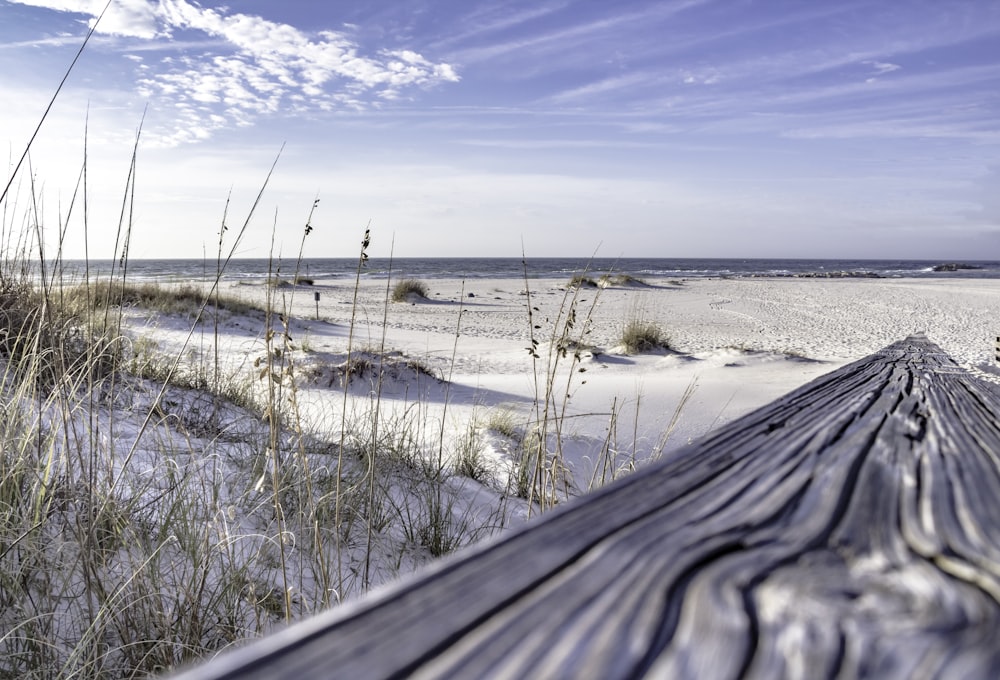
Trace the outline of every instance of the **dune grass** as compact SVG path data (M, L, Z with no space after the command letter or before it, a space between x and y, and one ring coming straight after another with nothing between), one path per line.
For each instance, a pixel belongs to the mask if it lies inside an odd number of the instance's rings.
M471 425L457 470L427 454L439 446L419 407L403 418L378 411L373 400L344 420L342 444L315 428L298 412L299 380L293 358L297 353L277 298L264 311L228 301L221 308L255 314L262 329L264 356L251 371L231 372L188 366L187 353L166 357L153 343L129 337L119 312L124 307L200 323L216 299L200 290L97 283L40 288L33 280L5 278L0 300L0 517L0 675L14 677L38 675L133 676L158 673L271 630L275 624L319 611L425 561L491 534L505 524L502 499L493 509L473 510L452 481L462 473L485 480L487 471L476 463L479 429ZM352 374L364 363L366 380L378 382L393 362L393 352L369 349L349 359ZM408 370L427 370L412 361Z
M575 486L563 451L570 394L587 380L583 359L597 298L588 303L568 289L554 318L536 318L528 291L529 350L538 392L529 413L501 407L465 422L453 436L419 398L402 411L383 404L382 385L404 370L432 378L448 400L448 376L379 342L348 346L339 381L345 393L343 416L335 429L311 421L302 410L305 352L293 333L289 292L269 287L263 308L219 293L226 255L220 257L218 280L202 286L134 284L121 274L110 280L42 283L16 252L5 258L0 285L0 467L0 631L0 675L143 675L159 673L268 632L277 625L335 605L424 562L501 531L509 522L511 502L527 503L528 514L542 512L587 489ZM259 326L259 348L252 362L235 368L220 360L219 315L238 315ZM194 344L167 353L152 335L138 336L128 326L132 312L181 321L208 346L194 353ZM622 464L620 447L609 439L598 462L601 483L635 467L635 456ZM352 383L366 386L366 397L346 399ZM469 484L491 502L470 503ZM456 310L456 344L460 335L461 310ZM386 283L385 315L393 289Z
M86 187L59 208L56 253L48 256L41 197L33 181L17 181L33 135L0 197L0 677L140 677L164 672L268 632L277 625L328 608L423 562L504 527L505 500L483 510L469 506L451 468L426 453L440 446L418 407L411 417L380 411L377 399L359 401L333 436L303 416L296 346L283 296L271 285L264 310L221 296L219 287L272 175L273 164L241 226L225 216L218 233L216 277L203 288L132 283L128 274L133 204L120 215L112 271L96 281L85 271L78 279L63 278L62 241L69 229L91 230L82 204ZM249 315L259 326L259 356L240 371L224 366L219 348L220 314ZM181 349L165 354L153 337L137 337L128 326L133 310L185 320L189 331ZM132 193L138 133L125 188ZM80 177L86 176L87 154L84 148ZM301 243L312 230L312 210Z
M629 274L605 274L600 277L597 282L600 287L604 288L616 286L644 286L648 285L644 280Z
M567 284L567 287L572 288L597 288L599 283L589 276L582 274L574 274Z
M625 324L622 332L621 343L627 354L638 354L670 349L669 337L657 324L640 319L632 319Z
M417 279L402 279L396 283L393 288L391 298L393 302L406 302L428 298L429 290L427 284Z
M43 224L16 216L19 210L42 203L31 182L19 204L14 181L20 162L0 197L0 565L0 677L140 677L165 672L269 632L278 625L329 608L422 563L502 530L508 522L512 494L542 512L572 495L562 451L568 394L582 369L580 350L591 313L573 293L545 329L528 314L537 393L532 413L519 426L509 412L470 422L445 448L445 418L433 423L419 400L401 411L382 404L382 386L395 361L386 344L355 351L353 326L359 313L357 291L370 237L366 229L359 258L343 379L343 410L335 431L305 416L301 345L294 338L289 311L296 284L310 283L298 273L318 198L309 212L294 271L287 280L272 270L263 309L220 294L220 286L275 169L272 165L240 228L219 227L215 277L203 287L132 283L127 273L133 216L126 210L118 227L115 267L104 279L63 280L60 242L54 258L45 255ZM225 364L219 347L223 314L248 316L259 330L255 357L236 367ZM137 336L129 325L129 313L136 311L186 321L187 337L180 348L166 353L152 336ZM499 479L486 448L489 433L506 438L509 475ZM426 283L404 278L390 293L394 301L428 297ZM468 483L496 489L490 503L475 505L462 491ZM61 236L70 228L90 229L71 204L59 218ZM363 376L372 388L365 399L347 399L352 376ZM135 150L125 189L133 192Z
M647 319L640 300L635 299L622 325L619 344L626 354L656 353L672 349L669 336L658 323Z

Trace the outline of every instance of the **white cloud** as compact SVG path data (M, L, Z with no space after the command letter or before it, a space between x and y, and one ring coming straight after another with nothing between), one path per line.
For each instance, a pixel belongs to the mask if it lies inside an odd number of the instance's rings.
M107 6L107 10L101 19L96 32L105 34L149 39L160 35L158 4L147 0L115 0L109 4L106 0L9 0L14 3L91 16L90 26Z
M892 72L901 69L902 67L896 64L871 60L863 62L864 64L872 66L878 76L879 75Z
M160 47L169 49L173 43L162 40L181 33L198 32L212 40L201 45L206 52L197 57L163 58L158 64L147 60L136 83L139 94L177 111L177 130L149 132L158 143L173 144L179 140L198 139L229 124L250 125L255 116L284 110L355 108L366 105L366 101L399 99L405 89L460 80L452 65L433 62L413 50L380 50L373 57L360 54L359 46L341 33L326 30L311 35L289 24L274 22L261 17L202 7L187 0L115 0L96 28L98 33L155 42ZM106 0L10 0L22 4L89 16L91 25L104 8ZM141 49L141 45L129 45L129 52Z
M879 76L896 71L902 68L902 67L896 64L872 60L868 60L861 63L872 67L873 73L870 77L866 79L865 83L874 83L879 81L878 75Z
M201 8L184 0L162 0L160 5L164 20L173 28L198 30L210 36L223 39L246 56L255 60L263 69L288 83L297 72L301 86L312 90L336 79L343 79L366 88L394 91L405 86L426 84L433 81L458 81L458 76L450 65L432 63L413 51L383 52L376 58L359 56L358 47L343 35L332 31L322 31L315 40L293 26L277 23L255 16L240 14L227 15L217 10Z
M720 81L721 76L718 70L713 68L701 69L697 71L687 70L683 71L681 75L682 83L690 85L694 84L707 85L713 85Z

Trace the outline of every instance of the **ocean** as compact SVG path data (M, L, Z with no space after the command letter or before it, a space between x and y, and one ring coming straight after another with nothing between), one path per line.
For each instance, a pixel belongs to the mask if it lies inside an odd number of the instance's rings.
M627 274L640 278L798 277L838 278L845 277L896 278L1000 278L1000 261L964 261L825 259L599 258L401 258L394 259L370 258L362 269L362 278L466 278L522 279L558 278L581 274L594 277L609 273ZM232 259L224 269L224 278L230 280L262 280L272 275L290 279L296 275L316 279L353 279L359 266L356 258L311 258L300 261L270 261L266 259ZM129 280L200 280L214 278L217 267L215 260L189 259L128 260L125 273ZM122 275L120 263L109 260L91 260L88 266L91 277ZM63 274L81 279L85 268L85 262L68 260L63 262Z

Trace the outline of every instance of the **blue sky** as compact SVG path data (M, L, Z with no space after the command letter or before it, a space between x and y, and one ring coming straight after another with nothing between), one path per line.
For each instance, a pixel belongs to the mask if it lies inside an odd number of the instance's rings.
M66 226L65 252L111 258L136 131L145 113L137 163L131 257L200 257L214 252L228 194L230 231L241 223L275 155L285 146L268 190L238 254L246 257L295 256L313 198L321 198L305 254L316 257L353 257L365 225L372 221L372 255L387 255L394 240L395 256L521 256L533 256L792 257L910 257L936 259L1000 258L1000 3L988 0L878 0L823 2L784 0L542 0L493 2L396 0L353 2L114 0L42 129L30 158L51 249L82 169L87 126L88 229L76 207ZM0 0L0 139L15 162L104 0ZM18 206L26 206L27 187L22 180Z

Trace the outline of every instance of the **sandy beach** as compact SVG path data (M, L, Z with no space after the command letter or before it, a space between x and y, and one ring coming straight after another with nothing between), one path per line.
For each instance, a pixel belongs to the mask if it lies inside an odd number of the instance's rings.
M356 294L352 280L316 280L314 284L272 289L274 307L291 319L289 330L297 348L301 407L313 429L339 431L343 392L330 370L345 361L349 334L354 352L380 349L397 367L411 362L429 371L395 371L380 386L381 407L402 412L418 402L446 440L444 447L498 408L525 424L536 418L548 391L550 414L560 413L563 451L576 494L586 490L594 478L596 461L609 451L634 463L661 456L831 370L916 332L923 332L965 367L991 380L995 374L993 355L994 336L1000 329L1000 281L981 279L737 279L654 280L604 288L570 288L565 280L431 279L426 298L400 303L389 302L386 280L363 280ZM263 349L260 325L231 317L221 324L219 344L235 372ZM657 325L669 339L670 349L629 355L619 344L625 325L636 318ZM145 327L166 350L186 338L187 331L147 318ZM223 293L263 306L269 290L265 285L223 283ZM371 400L373 384L361 380L348 391L349 400ZM568 338L572 350L562 357L556 349L560 337ZM501 468L502 452L489 449ZM535 338L537 360L528 350ZM566 329L568 314L576 320Z
M920 331L984 381L1000 379L993 357L1000 307L999 279L663 278L575 288L565 279L426 279L426 296L389 302L396 279L316 278L310 285L268 284L259 276L221 281L218 308L185 282L172 280L130 290L123 305L96 311L92 323L112 322L115 336L98 338L81 361L84 379L67 371L63 390L41 399L35 388L53 367L27 352L5 374L10 395L6 435L16 473L35 484L33 493L9 493L20 517L10 534L29 573L0 622L21 636L4 638L12 653L52 638L68 642L45 663L103 667L171 667L244 642L368 592L471 545L502 536L530 520L654 461L674 457L684 445L822 375ZM621 342L627 328L638 320L667 341L631 353ZM132 642L137 635L157 646L157 661ZM104 659L86 657L99 641L113 648ZM79 347L72 326L63 348ZM100 626L93 624L95 601L101 608Z

